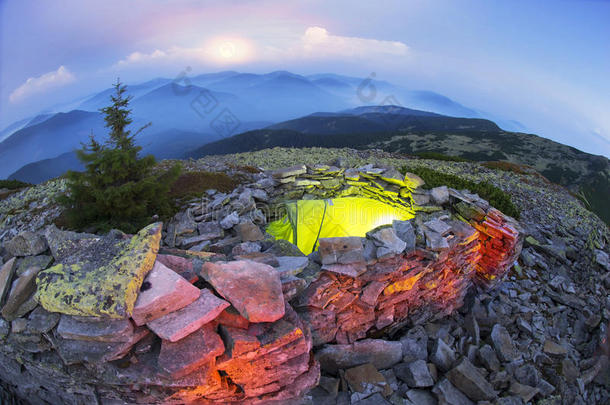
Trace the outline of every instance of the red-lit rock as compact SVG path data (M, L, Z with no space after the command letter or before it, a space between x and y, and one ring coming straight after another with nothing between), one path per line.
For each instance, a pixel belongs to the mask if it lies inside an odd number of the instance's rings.
M224 352L224 345L222 340L210 323L202 327L183 339L177 342L163 341L158 360L159 367L174 378L178 378L187 375L201 367L213 364L213 360Z
M273 322L284 316L284 302L281 282L278 272L271 266L251 261L234 261L230 262L204 263L202 273L203 277L213 286L218 293L230 302L239 312L243 316L251 322Z
M217 297L207 289L201 290L199 298L194 302L179 310L147 323L147 326L160 337L171 342L175 342L187 336L213 320L226 308L229 306L229 303Z
M200 295L199 289L157 260L153 268L145 279L135 304L132 317L137 325L143 325L170 313L185 307L195 301Z
M233 307L229 306L215 319L219 324L231 327L244 329L248 329L250 323L247 319L240 315L238 311Z

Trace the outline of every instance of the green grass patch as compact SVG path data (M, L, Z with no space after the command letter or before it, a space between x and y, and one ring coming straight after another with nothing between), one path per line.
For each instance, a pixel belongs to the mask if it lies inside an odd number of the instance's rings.
M181 200L192 198L201 197L204 192L209 189L214 189L223 192L230 192L240 184L240 179L231 178L224 173L216 172L199 171L197 172L186 172L180 175L176 181L172 185L169 192L169 196L174 199Z
M501 211L505 214L517 219L520 217L520 212L513 204L509 195L497 187L487 182L481 182L477 183L457 176L422 167L412 168L403 167L402 172L411 172L421 177L426 183L422 188L430 189L436 187L445 185L458 190L466 189L478 195L489 202L494 207Z

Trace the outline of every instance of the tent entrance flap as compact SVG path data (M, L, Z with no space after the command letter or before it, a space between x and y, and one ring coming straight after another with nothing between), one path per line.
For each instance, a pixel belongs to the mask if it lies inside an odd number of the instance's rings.
M284 217L269 224L266 231L276 238L287 240L296 245L305 255L317 250L319 239L329 237L360 236L364 237L368 231L382 225L391 224L393 220L407 220L415 217L410 211L393 206L374 199L361 197L346 197L321 200L302 200L285 202L286 212Z

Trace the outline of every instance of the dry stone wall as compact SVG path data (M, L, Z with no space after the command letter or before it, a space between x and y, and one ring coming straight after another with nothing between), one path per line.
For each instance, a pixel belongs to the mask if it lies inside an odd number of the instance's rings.
M318 384L321 369L314 354L318 345L332 343L349 344L370 337L390 336L404 325L446 315L460 306L469 287L489 288L503 278L522 247L518 224L468 192L448 189L420 190L421 179L404 176L392 169L370 166L348 170L321 165L314 167L300 166L260 175L254 181L227 194L211 191L174 217L164 228L161 223L152 224L134 236L115 231L103 236L62 231L50 226L43 235L23 232L6 246L11 258L0 269L0 379L12 385L18 394L34 403L216 403L259 403L296 398ZM277 203L289 198L324 198L350 195L363 195L414 211L416 218L371 230L366 237L321 238L319 251L305 256L290 242L273 240L263 231Z

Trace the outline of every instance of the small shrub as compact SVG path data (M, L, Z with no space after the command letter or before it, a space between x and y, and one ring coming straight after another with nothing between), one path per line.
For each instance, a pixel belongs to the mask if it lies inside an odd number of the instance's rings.
M144 127L132 134L127 128L132 121L130 117L131 110L127 108L131 97L124 97L125 87L118 80L115 86L116 93L111 97L112 105L100 110L105 114L106 127L110 128L109 140L104 144L98 143L92 135L89 143L76 153L85 166L85 172L68 171L67 176L69 193L58 200L66 207L66 219L72 228L80 229L91 228L101 231L117 228L129 233L135 232L151 221L152 215L166 216L170 214L172 209L168 195L169 188L179 175L180 169L178 165L160 174L154 174L152 170L156 163L152 155L140 158L139 154L141 147L135 145L134 138Z
M488 201L491 205L504 213L514 218L519 219L520 215L519 211L512 202L509 195L500 189L487 182L476 183L472 181L453 175L422 167L412 168L402 167L403 173L409 171L421 177L426 183L423 187L427 189L445 185L459 190L466 189L478 195Z

